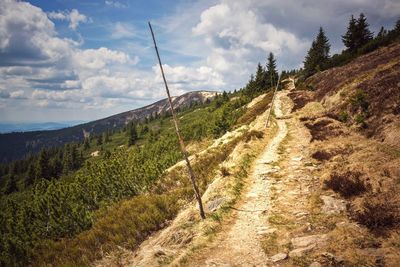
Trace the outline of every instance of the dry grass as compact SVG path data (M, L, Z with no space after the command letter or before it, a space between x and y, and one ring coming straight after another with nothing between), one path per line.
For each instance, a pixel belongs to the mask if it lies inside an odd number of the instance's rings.
M264 112L268 107L272 100L273 94L273 92L267 92L263 99L251 107L247 109L245 113L237 120L237 125L242 125L246 124L246 125L253 121L256 117Z

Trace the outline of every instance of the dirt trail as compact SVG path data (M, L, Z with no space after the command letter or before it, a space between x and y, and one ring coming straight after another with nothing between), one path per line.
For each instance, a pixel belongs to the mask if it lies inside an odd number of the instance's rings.
M252 172L248 179L252 183L247 193L243 198L242 203L238 208L237 216L232 227L215 240L215 247L210 249L211 253L206 255L205 262L199 265L216 266L230 266L234 265L245 266L260 266L264 266L267 258L260 245L260 237L265 233L271 230L268 226L267 222L269 205L269 194L270 182L267 176L270 173L277 172L280 167L274 166L279 159L278 150L281 143L287 134L287 128L285 120L277 120L279 129L277 134L257 160ZM288 100L286 95L287 91L278 92L274 106L274 111L277 118L282 117L287 110Z

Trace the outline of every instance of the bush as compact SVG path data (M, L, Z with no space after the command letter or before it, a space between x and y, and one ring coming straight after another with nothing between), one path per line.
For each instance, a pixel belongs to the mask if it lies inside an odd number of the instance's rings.
M338 116L338 120L344 123L345 123L349 120L350 116L349 115L346 111L342 111Z
M223 166L220 168L221 175L224 177L229 176L230 174L229 169L227 167Z
M388 228L396 226L400 224L400 206L397 201L396 197L393 193L385 192L383 193L376 193L366 196L361 205L362 209L357 211L353 210L351 212L352 217L360 223L366 226L370 229L376 231L381 231L385 229L383 228Z
M320 150L315 152L310 156L315 159L321 161L329 160L332 156L329 152L322 150Z
M359 114L357 114L355 118L355 122L358 124L363 124L365 123L366 115L363 113Z
M363 193L367 190L367 186L364 183L360 178L363 175L359 172L354 172L349 171L342 173L333 173L330 177L330 179L324 182L327 187L337 192L342 196L346 198L359 195Z
M364 91L360 89L358 89L350 98L349 100L353 107L354 108L356 109L361 108L361 111L365 112L367 111L369 106L369 102L367 101L367 97Z

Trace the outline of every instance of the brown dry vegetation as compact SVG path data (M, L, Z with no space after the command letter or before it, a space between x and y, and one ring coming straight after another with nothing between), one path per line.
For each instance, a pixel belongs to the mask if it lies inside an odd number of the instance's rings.
M336 124L334 120L327 118L320 118L322 119L313 120L306 122L305 125L310 131L311 135L312 136L311 141L317 140L320 141L325 140L332 137L344 135L346 133L345 132L341 127Z
M326 186L331 189L338 193L342 196L346 198L359 195L367 191L368 186L360 179L363 173L350 171L346 171L341 173L333 172L330 176L329 180L324 181Z
M273 94L272 90L271 92L266 93L262 100L250 108L248 108L244 114L237 120L237 125L246 125L250 123L252 121L259 115L263 113L268 107L272 100Z
M400 147L400 142L398 141L400 137L400 120L399 116L400 108L400 43L398 42L386 47L382 48L356 59L344 66L330 69L315 75L306 80L305 84L310 87L315 88L313 92L307 91L297 92L293 100L302 99L311 99L314 101L320 101L327 107L327 112L337 119L359 126L366 135L395 146Z
M310 130L312 141L310 155L319 166L315 174L321 178L320 189L316 189L314 199L319 199L319 195L337 193L335 197L346 199L349 208L345 218L335 215L322 215L321 210L321 202L312 201L313 213L313 224L330 229L329 235L331 239L326 250L345 259L344 264L353 266L397 266L400 259L400 179L400 66L400 42L355 59L347 65L318 73L305 81L309 86L290 95L294 102L298 101L300 106L306 106L304 99L321 103L325 110L317 114L307 114L304 118L303 109L298 110L302 122ZM320 257L319 262L333 265Z

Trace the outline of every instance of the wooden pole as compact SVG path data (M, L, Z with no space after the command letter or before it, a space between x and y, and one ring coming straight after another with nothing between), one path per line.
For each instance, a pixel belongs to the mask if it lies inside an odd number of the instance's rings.
M181 136L176 115L173 106L169 90L165 76L161 61L154 34L152 27L150 22L148 22L157 56L159 65L167 94L168 100L172 115L174 123L175 129L180 145L181 151L184 157L192 184L198 204L199 208L200 215L202 219L205 219L205 215L202 202L201 196L198 188L196 182L195 176L188 157L188 153L185 146L184 142Z
M272 110L273 110L273 106L276 94L279 84L281 76L280 74L278 77L278 81L275 88L273 96L271 103L271 105L267 119L266 124L266 128L268 128L268 126Z

